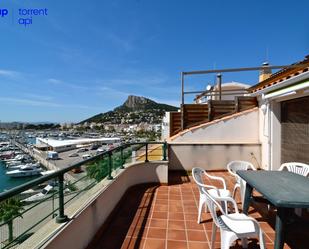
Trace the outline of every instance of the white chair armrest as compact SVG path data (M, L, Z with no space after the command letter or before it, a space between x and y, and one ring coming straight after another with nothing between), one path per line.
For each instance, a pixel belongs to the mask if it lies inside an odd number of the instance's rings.
M284 164L282 164L278 170L279 171L283 171L284 169L285 167L286 169L286 165Z
M233 208L235 209L235 213L239 213L239 212L236 201L231 197L213 197L216 201L220 201L220 202L224 201L229 202L233 204Z
M217 189L217 188L211 185L204 184L199 182L196 182L196 184L203 188L208 189Z
M205 173L207 176L208 177L213 180L217 180L222 182L223 187L226 191L226 188L227 190L225 181L222 177L214 176L210 175L205 172Z
M228 172L235 177L239 176L231 170L230 167L227 167Z

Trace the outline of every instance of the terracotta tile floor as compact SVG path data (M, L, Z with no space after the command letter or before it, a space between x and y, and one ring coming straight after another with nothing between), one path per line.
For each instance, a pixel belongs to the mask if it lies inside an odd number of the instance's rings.
M145 185L139 185L134 187L129 190L121 202L120 207L113 216L112 222L106 225L104 230L100 231L88 249L116 249L118 248L125 249L206 249L210 248L211 229L212 221L209 213L204 213L202 217L202 223L197 225L197 210L199 194L197 188L190 177L184 172L169 172L169 186ZM285 248L302 249L309 249L309 224L308 219L302 219L304 220L295 222L288 227ZM266 204L256 204L250 210L250 215L258 220L265 234L266 248L273 248L274 234L274 219L275 211L267 212ZM233 178L226 172L215 172L211 174L225 177L229 190L233 187ZM256 239L250 239L248 247L250 249L260 248ZM216 239L216 248L220 248L220 233L218 232ZM231 248L235 249L242 248L237 240L235 245Z

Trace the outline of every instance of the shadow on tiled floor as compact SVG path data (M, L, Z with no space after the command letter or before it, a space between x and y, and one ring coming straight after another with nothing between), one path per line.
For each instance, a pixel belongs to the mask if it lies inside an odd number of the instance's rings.
M209 213L204 213L202 217L203 222L197 225L197 210L199 194L197 189L190 176L183 172L169 172L169 186L149 185L141 185L135 186L128 190L121 202L119 207L114 213L109 224L105 224L104 228L97 235L88 249L116 249L120 248L125 249L192 249L206 249L210 248L211 229L212 221ZM258 220L265 234L265 239L267 248L273 248L275 216L275 210L268 212L267 205L259 203L250 208L250 215ZM303 220L298 220L290 225L287 231L287 242L284 248L301 249L305 249L309 248L309 230L308 219ZM211 174L225 177L229 190L233 187L233 178L226 172L215 172ZM249 249L259 248L258 241L252 238L249 242ZM218 232L216 239L216 248L220 248L220 233ZM239 241L231 249L237 249L242 248Z

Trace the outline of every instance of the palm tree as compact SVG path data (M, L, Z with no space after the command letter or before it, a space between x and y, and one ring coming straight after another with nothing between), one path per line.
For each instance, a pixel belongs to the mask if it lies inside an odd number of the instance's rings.
M14 197L13 197L11 198L10 198L1 202L0 205L0 220L6 223L7 223L8 227L9 234L8 241L9 243L13 241L13 222L14 218L18 217L18 216L22 217L20 213L24 210L22 202L18 199Z

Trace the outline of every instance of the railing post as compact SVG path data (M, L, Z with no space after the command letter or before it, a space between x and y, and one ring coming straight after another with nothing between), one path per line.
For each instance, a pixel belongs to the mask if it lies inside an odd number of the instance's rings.
M145 158L145 162L149 162L148 157L148 143L146 143L145 147L146 145Z
M55 211L55 204L54 206L55 199L54 201L55 193L53 193L52 196L52 218L54 218L58 215L56 215L54 209Z
M239 112L239 97L235 96L235 111L236 113Z
M121 146L120 154L121 160L121 164L120 169L124 169L124 163L123 150L123 146Z
M162 160L165 161L167 160L167 142L165 141L163 145L163 156Z
M208 121L212 121L213 113L212 114L213 110L212 105L212 100L210 100L212 99L208 100Z
M108 156L108 175L107 179L110 180L114 179L113 178L111 174L112 170L112 153L113 152L109 151Z
M185 107L183 103L181 106L180 112L181 116L181 130L184 130L185 128L185 124L186 126L185 121L185 116L184 111L185 113Z
M62 174L58 177L59 197L59 214L56 218L56 223L63 223L69 220L67 216L65 215L64 214L64 175Z

